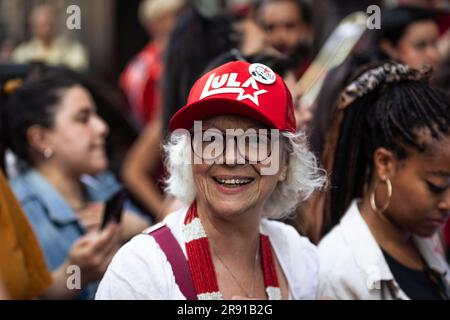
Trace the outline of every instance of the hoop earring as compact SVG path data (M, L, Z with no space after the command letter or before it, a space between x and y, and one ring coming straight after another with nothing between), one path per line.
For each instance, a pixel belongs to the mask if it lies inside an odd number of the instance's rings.
M378 185L378 183L376 183L374 189L371 194L370 197L370 203L372 210L380 214L384 212L388 207L389 206L392 195L392 185L388 177L384 182L385 182L387 186L387 191L388 199L385 205L380 209L376 206L375 197L375 191Z
M53 155L53 150L49 148L46 148L43 153L43 154L46 159L50 159Z

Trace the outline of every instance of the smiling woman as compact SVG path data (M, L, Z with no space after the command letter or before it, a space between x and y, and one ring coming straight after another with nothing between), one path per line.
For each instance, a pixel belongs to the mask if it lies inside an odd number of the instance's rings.
M265 299L316 299L318 266L315 247L292 228L282 223L266 219L283 217L293 211L297 204L323 185L325 179L323 173L317 166L314 156L307 150L303 136L296 133L292 98L283 80L268 67L239 61L223 65L202 76L193 86L187 104L170 121L171 137L165 148L169 175L167 182L167 191L185 203L185 208L171 214L164 220L165 226L136 237L118 252L101 283L96 298L101 299L230 299L234 297ZM215 159L196 153L189 133L194 127L194 119L203 121L201 131L214 131L227 140ZM238 132L260 132L264 130L278 131L281 141L276 148L271 138L270 156L249 160L250 149L269 143L266 136L245 142L242 149L229 141L243 141ZM172 254L157 244L159 233L168 232L173 234L182 259L190 276L179 279L180 265L169 264ZM274 164L273 173L262 170ZM192 285L183 286L185 278ZM248 161L238 162L239 155ZM193 161L200 155L200 162ZM225 161L215 161L221 157ZM196 293L190 297L189 291ZM232 79L227 82L220 79Z
M264 206L265 217L279 219L288 216L300 202L308 198L313 191L323 185L324 179L316 165L316 160L314 156L306 147L306 138L302 132L280 132L275 129L282 141L278 145L279 150L272 152L267 160L269 160L251 167L264 173L264 169L280 167L280 163L285 166L283 175L285 178L283 183L277 184ZM196 189L192 169L189 163L196 163L193 157L198 156L195 152L195 147L191 147L191 140L196 138L186 133L181 135L173 134L170 141L164 149L167 156L167 165L171 174L167 181L167 191L188 205L196 198ZM203 122L203 128L213 129L220 129L224 132L231 129L240 129L244 131L249 128L257 130L268 127L252 119L228 115L211 118ZM237 147L236 151L224 149L225 153L216 158L226 163L238 163L239 158L235 159L228 156L238 155L239 151ZM222 180L226 178L228 182L239 179L239 176L223 177L217 176L215 180ZM248 176L252 183L255 179ZM229 182L228 186L233 187Z

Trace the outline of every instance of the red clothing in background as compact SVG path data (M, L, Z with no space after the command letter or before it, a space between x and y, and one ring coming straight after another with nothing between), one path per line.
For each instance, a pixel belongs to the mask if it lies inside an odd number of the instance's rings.
M120 84L127 98L133 113L138 120L144 125L152 120L156 114L160 104L159 81L162 74L163 64L161 54L161 49L153 43L149 43L129 64L121 75Z
M438 25L439 25L440 35L441 35L445 34L450 27L450 13L444 12L440 13L439 13L437 17Z

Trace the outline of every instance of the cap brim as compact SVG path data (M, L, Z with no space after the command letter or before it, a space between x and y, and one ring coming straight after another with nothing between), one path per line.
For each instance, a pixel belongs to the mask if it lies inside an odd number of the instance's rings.
M255 108L253 108L242 102L234 100L216 98L195 102L186 107L184 107L177 112L172 118L169 125L170 132L179 129L185 129L189 130L193 127L194 121L202 120L216 116L225 115L239 115L259 121L269 127L275 129L280 129L275 123Z

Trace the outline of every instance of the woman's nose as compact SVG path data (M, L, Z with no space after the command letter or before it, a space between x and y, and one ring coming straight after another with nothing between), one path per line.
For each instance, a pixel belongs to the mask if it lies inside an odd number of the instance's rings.
M236 145L234 137L233 139L227 139L224 148L224 164L229 165L235 165L237 162L237 150Z
M434 68L436 68L439 64L441 61L441 56L438 50L435 46L433 46L428 48L427 55L428 59Z
M226 142L224 146L224 164L229 166L233 166L246 163L246 161L244 157L239 151L238 142L239 144L237 137L227 137L229 138L225 139Z
M105 136L109 133L109 127L107 123L101 118L97 115L95 118L95 124L94 124L96 132L98 132L100 135Z
M441 201L439 202L438 206L439 210L446 212L447 212L448 215L450 212L450 189L448 189L445 194Z

